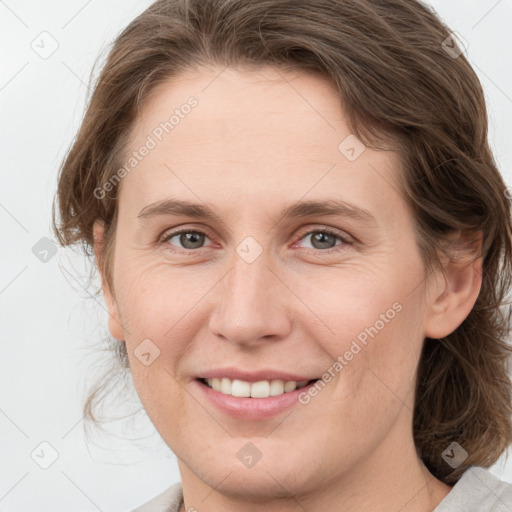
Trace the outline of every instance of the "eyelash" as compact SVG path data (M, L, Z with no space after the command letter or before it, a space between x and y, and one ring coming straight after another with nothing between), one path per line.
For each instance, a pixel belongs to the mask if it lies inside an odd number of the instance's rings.
M294 244L306 237L306 236L319 233L332 236L340 240L342 243L334 246L333 248L323 249L307 248L308 252L312 251L318 254L330 254L337 251L346 249L346 247L354 244L348 237L343 236L335 230L330 228L324 227L325 228L311 229L303 233L299 236ZM205 237L210 238L207 233L199 229L184 228L182 229L165 233L160 237L159 244L167 244L171 238L184 233L191 233L204 235ZM188 254L199 251L206 247L202 247L195 249L184 249L173 246L172 251L177 253Z

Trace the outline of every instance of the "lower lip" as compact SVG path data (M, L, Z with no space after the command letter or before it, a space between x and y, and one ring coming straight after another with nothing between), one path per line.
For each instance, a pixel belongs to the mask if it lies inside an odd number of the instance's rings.
M205 396L219 409L223 412L235 418L249 420L263 420L274 416L284 411L298 402L298 398L301 393L307 392L310 387L315 385L315 381L299 389L276 396L272 396L265 398L235 397L235 396L224 394L211 388L196 378L195 382Z

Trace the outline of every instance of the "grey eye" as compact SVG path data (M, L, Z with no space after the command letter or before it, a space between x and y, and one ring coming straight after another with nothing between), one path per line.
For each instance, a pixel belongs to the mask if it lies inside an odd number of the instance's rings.
M196 249L201 247L204 243L206 236L205 234L195 231L186 231L179 233L175 234L168 238L168 242L172 244L171 240L179 236L179 243L183 248L188 249Z
M330 233L325 231L318 230L316 231L312 231L303 236L302 241L309 238L310 242L310 247L316 249L330 249L336 246L336 240L342 240L340 236L335 234Z

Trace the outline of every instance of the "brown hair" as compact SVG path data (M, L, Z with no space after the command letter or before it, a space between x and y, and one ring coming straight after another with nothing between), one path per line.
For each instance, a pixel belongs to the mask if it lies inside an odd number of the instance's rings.
M481 256L483 264L483 282L476 304L464 322L452 333L439 341L426 338L418 368L413 431L417 450L430 472L446 483L455 483L470 465L490 467L511 443L511 383L508 371L511 309L502 309L511 287L512 244L511 201L488 144L486 107L480 82L463 53L458 55L449 30L433 12L416 0L279 0L159 0L139 16L117 37L96 84L80 130L62 166L58 186L58 206L54 210L54 228L62 246L82 242L88 254L92 255L94 220L101 219L106 226L104 253L99 263L105 280L112 290L111 257L114 244L119 186L100 200L93 191L105 184L121 165L130 130L144 102L157 86L193 66L216 64L223 67L267 65L322 74L336 85L351 132L370 145L383 135L398 143L405 169L400 184L415 221L417 242L427 273L440 266L440 254L455 256L465 249L464 236L483 233ZM455 471L443 460L442 452L456 441L469 455ZM91 394L85 406L86 416L95 422L93 410L103 396L107 383L102 383ZM442 244L449 232L461 233L460 243L447 248ZM116 357L128 368L125 345L119 342Z

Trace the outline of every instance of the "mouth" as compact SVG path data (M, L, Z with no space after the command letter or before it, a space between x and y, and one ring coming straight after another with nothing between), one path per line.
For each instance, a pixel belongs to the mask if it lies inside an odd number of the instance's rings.
M300 395L317 383L320 379L302 380L295 381L279 379L263 380L259 379L252 382L224 377L205 377L194 379L196 384L206 400L221 412L241 421L260 421L269 419L279 414L284 414L287 409L298 405Z
M213 390L222 394L240 398L267 398L281 396L304 388L318 381L320 379L303 380L299 381L278 379L266 380L262 380L255 382L250 382L238 379L232 379L225 377L219 378L198 378L197 380L203 385Z
M283 414L290 408L299 404L301 395L308 392L310 388L318 383L320 379L314 377L315 373L292 373L278 368L254 369L249 370L238 367L224 367L198 372L193 380L194 385L200 394L207 402L221 413L243 421L256 421L269 419L279 414Z

